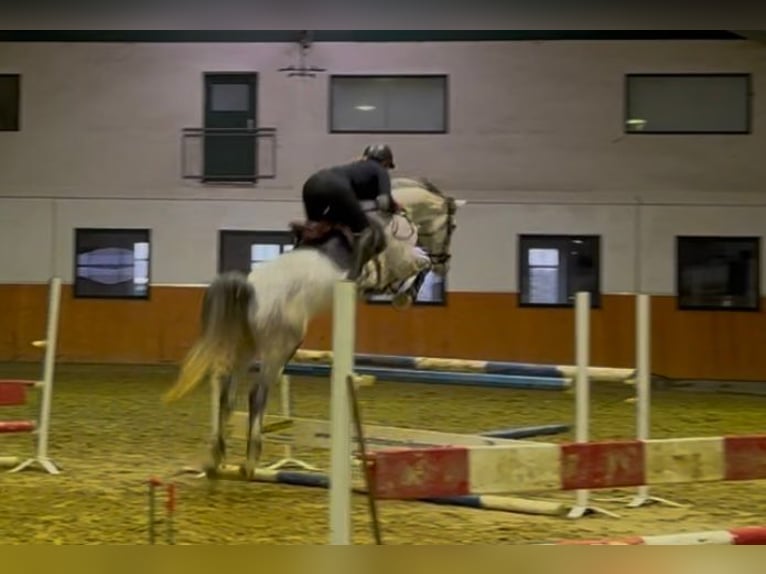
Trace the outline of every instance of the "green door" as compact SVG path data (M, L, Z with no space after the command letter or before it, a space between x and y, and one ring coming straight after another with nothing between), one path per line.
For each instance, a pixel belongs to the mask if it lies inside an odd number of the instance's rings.
M256 123L256 101L257 73L205 73L204 78L205 87L204 110L204 123L205 133L203 137L204 153L204 182L255 182L257 178L257 142L255 134ZM250 133L238 133L232 130L254 130Z

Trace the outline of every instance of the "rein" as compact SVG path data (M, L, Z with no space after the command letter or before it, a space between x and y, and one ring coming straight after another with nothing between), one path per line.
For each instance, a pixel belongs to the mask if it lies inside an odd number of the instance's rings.
M442 196L447 203L447 216L444 223L434 231L427 233L419 233L419 237L431 237L443 231L446 226L446 239L444 243L445 248L450 244L451 238L455 228L454 220L454 216L457 210L457 207L453 199ZM428 253L430 259L437 264L446 264L451 258L451 254L446 251L438 253Z
M454 199L445 195L429 181L424 180L416 180L424 189L445 201L447 205L447 216L443 224L431 232L420 232L417 225L404 208L396 213L405 218L411 227L409 235L403 236L398 235L399 229L399 223L394 221L391 225L391 233L398 239L405 241L411 239L415 234L423 238L430 238L440 233L445 233L445 240L442 247L443 251L434 253L425 251L432 263L445 265L451 260L451 255L448 250L455 227L454 216L457 211L457 207ZM369 200L359 202L366 213L376 213L384 217L389 214L381 211L376 201Z

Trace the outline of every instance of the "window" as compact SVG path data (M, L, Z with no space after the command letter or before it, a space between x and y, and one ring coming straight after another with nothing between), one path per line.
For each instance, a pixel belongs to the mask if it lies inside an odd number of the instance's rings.
M432 272L428 272L415 299L414 304L419 305L445 305L446 301L446 279ZM374 294L367 297L367 302L372 303L389 303L393 300L393 295L387 294Z
M524 235L520 237L519 248L520 305L525 306L573 306L576 292L587 291L591 293L591 302L593 307L600 307L600 238L596 236L564 236Z
M238 270L248 273L259 264L273 259L293 248L293 234L288 231L255 231L233 230L220 230L219 235L219 272Z
M132 298L145 299L149 297L150 275L150 231L146 229L75 229L75 273L74 296L80 298Z
M760 305L759 266L760 240L756 237L677 237L677 286L678 306L682 309L709 309L758 310Z
M435 76L336 76L330 78L330 131L336 133L340 132L365 133L447 133L447 77L443 75Z
M628 74L626 80L625 133L670 134L715 133L744 134L750 132L750 74Z
M0 74L0 131L19 131L20 127L20 75L16 74Z

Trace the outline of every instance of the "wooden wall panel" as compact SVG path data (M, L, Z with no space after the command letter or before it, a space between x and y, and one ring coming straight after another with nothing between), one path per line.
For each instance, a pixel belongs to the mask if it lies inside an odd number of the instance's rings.
M766 381L766 311L756 312L736 312L678 311L674 298L657 296L653 301L653 350L654 370L669 377L680 378L721 380Z
M151 301L141 301L98 299L74 299L71 285L63 285L62 289L59 343L59 360L66 362L152 363L174 361L181 357L199 330L198 320L202 289L153 287ZM41 353L30 345L32 340L44 338L47 307L47 285L0 285L0 360L37 360Z
M41 358L41 352L30 344L35 340L39 340L45 338L45 332L47 297L47 285L0 285L0 358L7 360L35 360Z
M153 287L150 301L139 301L75 299L68 285L62 296L62 331L60 348L62 361L85 362L95 361L138 363L176 362L182 357L199 331L199 312L203 293L201 289L177 287Z
M450 293L447 307L416 307L401 312L384 305L359 304L357 350L363 352L572 364L574 360L574 314L572 309L518 308L515 293ZM150 301L76 300L67 284L62 293L60 357L61 362L178 363L198 333L202 288L153 287ZM652 297L653 372L675 378L766 381L766 311L760 313L677 311L674 297ZM29 344L44 335L47 294L45 285L0 285L0 360L38 360L41 354ZM604 295L603 306L592 313L592 365L631 367L634 363L634 298L629 295ZM326 349L331 347L331 317L329 312L312 322L304 347Z
M465 293L450 293L449 305L445 307L416 307L404 312L383 306L360 305L358 319L358 349L362 352L439 356L478 359L510 360L570 364L574 363L574 312L570 309L518 308L515 294ZM631 297L605 296L603 309L594 310L592 317L592 362L614 366L631 366L634 352L634 305ZM330 348L329 320L325 318L313 325L306 343L307 347Z

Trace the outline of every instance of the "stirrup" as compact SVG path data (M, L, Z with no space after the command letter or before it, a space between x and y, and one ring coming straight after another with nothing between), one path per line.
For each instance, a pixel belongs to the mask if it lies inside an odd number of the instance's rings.
M366 264L375 255L375 251L377 236L376 231L373 227L368 227L361 232L354 235L354 242L351 257L351 266L348 273L348 278L355 281L359 279Z

